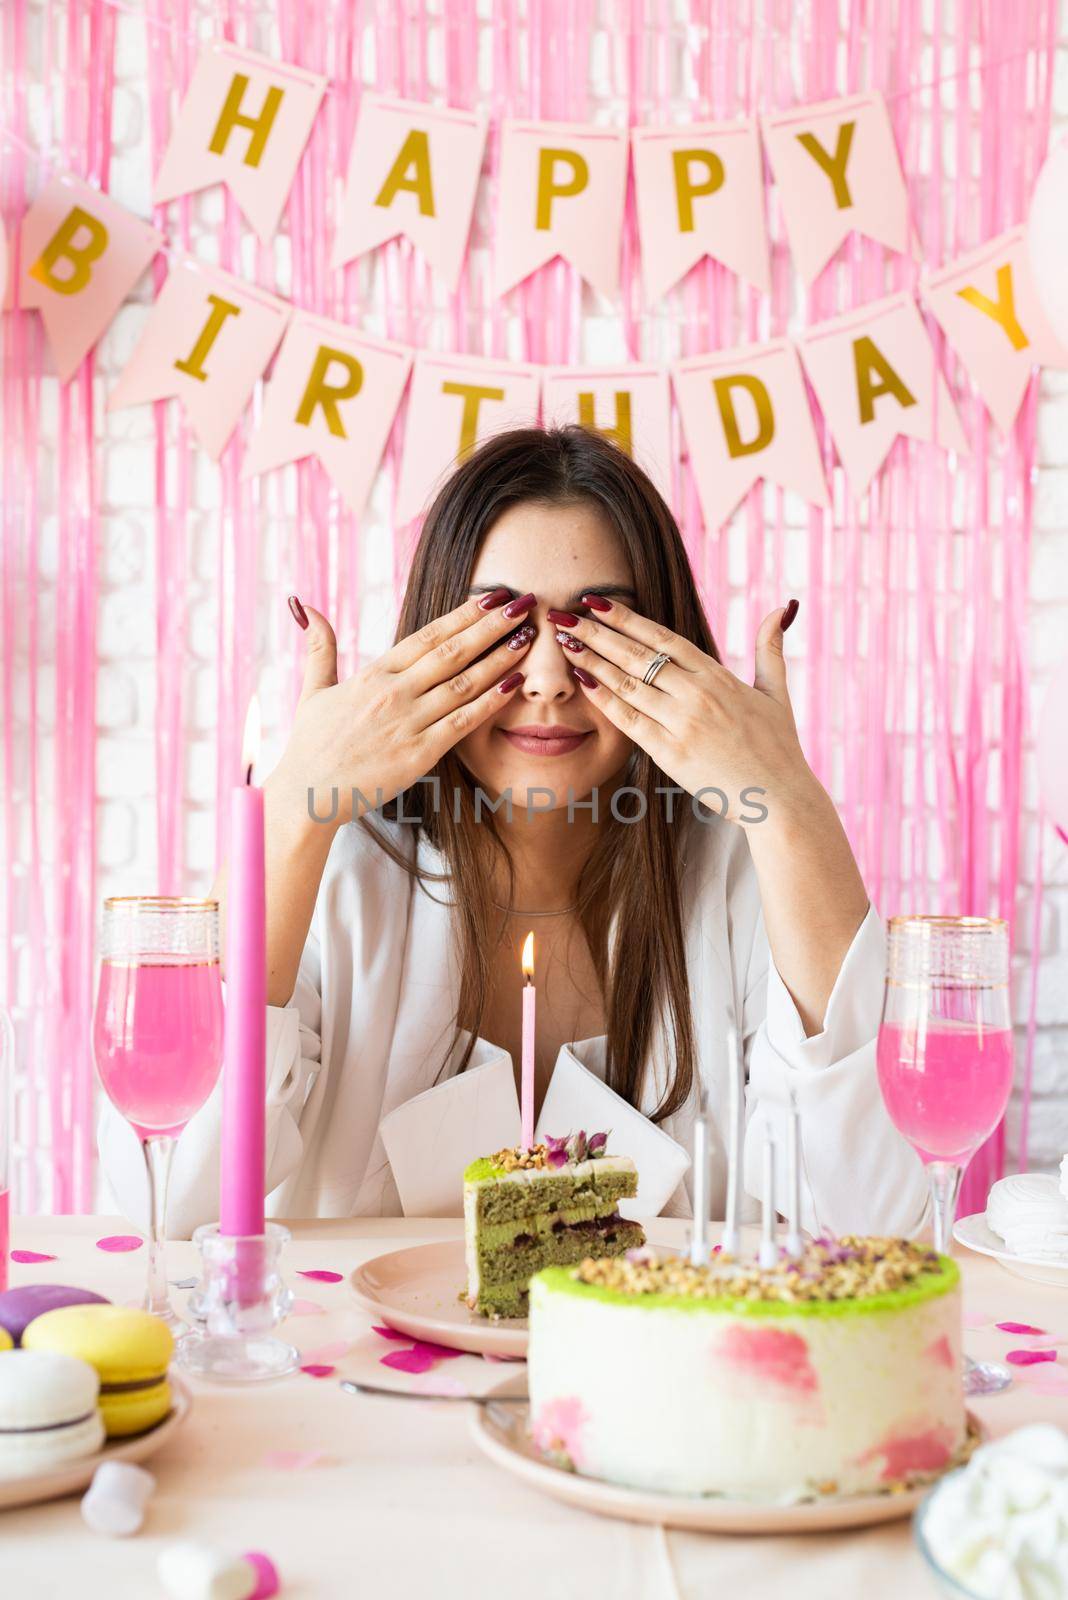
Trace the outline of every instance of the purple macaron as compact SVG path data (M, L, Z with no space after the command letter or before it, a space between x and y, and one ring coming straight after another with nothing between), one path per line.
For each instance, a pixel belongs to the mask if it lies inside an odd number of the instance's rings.
M50 1284L30 1284L0 1292L0 1326L6 1329L16 1347L20 1346L24 1330L35 1318L53 1310L75 1304L94 1303L106 1303L106 1297L85 1289L69 1286Z

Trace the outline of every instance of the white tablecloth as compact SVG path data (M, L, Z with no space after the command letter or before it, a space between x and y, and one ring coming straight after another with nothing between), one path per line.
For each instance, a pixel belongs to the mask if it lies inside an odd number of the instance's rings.
M347 1354L321 1357L339 1370L322 1380L301 1373L251 1390L196 1384L190 1420L149 1463L159 1482L143 1533L122 1542L95 1535L81 1522L77 1498L0 1513L0 1594L13 1600L157 1595L156 1556L173 1539L194 1538L269 1553L281 1572L285 1600L403 1600L425 1596L445 1600L491 1592L525 1600L593 1594L624 1600L694 1600L741 1594L764 1600L863 1596L863 1600L934 1597L906 1522L842 1535L757 1539L683 1534L591 1517L539 1494L488 1463L469 1438L467 1406L427 1399L416 1402L348 1396L337 1388L340 1376L404 1382L378 1361L389 1349L352 1298L346 1282L326 1284L295 1276L298 1269L328 1269L347 1275L357 1263L391 1248L454 1236L460 1225L452 1220L364 1219L295 1223L285 1265L294 1292L323 1311L291 1318L283 1331L313 1361L321 1348L351 1340ZM1021 1341L991 1326L1002 1319L1035 1324L1066 1340L1058 1364L1021 1370L1011 1391L971 1403L995 1435L1038 1417L1068 1425L1068 1396L1039 1395L1029 1387L1068 1361L1068 1293L1011 1277L992 1261L964 1252L966 1321L966 1349L976 1357L1000 1357ZM117 1301L136 1298L143 1284L145 1251L110 1256L94 1246L98 1237L130 1231L120 1218L81 1218L14 1219L11 1246L55 1254L55 1262L11 1266L11 1282L62 1282L89 1286ZM495 1386L510 1369L474 1356L447 1362L447 1374L477 1390ZM168 1245L168 1277L194 1276L199 1263L191 1243ZM272 1463L273 1451L322 1452L314 1463L296 1470ZM681 1243L684 1223L659 1222L654 1238Z

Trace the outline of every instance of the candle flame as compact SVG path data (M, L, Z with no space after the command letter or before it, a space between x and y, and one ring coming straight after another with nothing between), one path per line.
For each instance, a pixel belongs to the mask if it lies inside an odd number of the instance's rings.
M258 696L254 693L249 702L243 733L241 764L243 770L250 775L259 755L261 736L261 719Z
M534 972L534 935L532 929L527 935L522 948L522 969L526 982L533 982Z

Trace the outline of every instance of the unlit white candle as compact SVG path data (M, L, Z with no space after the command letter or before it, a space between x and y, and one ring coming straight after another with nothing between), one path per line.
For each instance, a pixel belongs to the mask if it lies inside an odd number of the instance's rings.
M690 1256L691 1264L699 1266L707 1265L710 1258L709 1235L710 1187L710 1162L711 1158L710 1121L706 1113L702 1110L695 1119L694 1126L693 1166L694 1170L693 1201L693 1228L691 1237Z
M525 1150L533 1149L534 1140L535 1056L536 1022L536 994L533 977L534 941L532 931L524 942L522 957L524 977L522 1012L521 1077L521 1147Z
M789 1227L786 1238L786 1248L789 1255L794 1258L800 1257L804 1249L801 1231L800 1159L800 1115L796 1100L792 1096L789 1114L787 1155L787 1184L789 1200Z
M722 1251L736 1256L740 1250L740 1229L739 1222L744 1142L744 1064L737 1030L732 1023L727 1034L728 1068L728 1126L726 1132L728 1163L725 1222L722 1239Z
M775 1204L775 1144L770 1128L765 1127L763 1155L763 1190L762 1235L758 1259L759 1266L765 1270L775 1266L778 1260L776 1211Z

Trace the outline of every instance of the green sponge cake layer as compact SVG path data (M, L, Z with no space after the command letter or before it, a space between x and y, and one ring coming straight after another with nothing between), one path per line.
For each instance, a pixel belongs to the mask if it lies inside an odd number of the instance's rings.
M526 1314L530 1276L545 1268L618 1255L645 1242L641 1226L620 1216L619 1203L637 1193L637 1172L629 1158L600 1155L580 1160L569 1159L567 1151L586 1157L589 1146L583 1135L572 1141L551 1141L530 1151L508 1150L472 1163L465 1172L464 1197L468 1305L493 1317L521 1317Z

